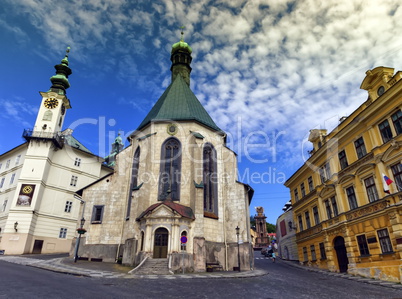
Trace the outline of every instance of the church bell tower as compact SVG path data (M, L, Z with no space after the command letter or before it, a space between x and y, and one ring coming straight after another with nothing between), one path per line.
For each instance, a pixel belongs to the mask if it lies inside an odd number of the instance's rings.
M40 92L42 99L35 124L34 129L32 130L25 130L23 136L26 140L39 139L48 139L52 141L56 147L60 148L63 146L60 134L64 121L66 110L71 108L70 102L66 95L66 91L70 86L68 79L68 76L72 74L72 72L68 65L68 54L70 49L68 46L65 56L57 66L55 64L56 74L50 78L52 84L50 88L47 92Z

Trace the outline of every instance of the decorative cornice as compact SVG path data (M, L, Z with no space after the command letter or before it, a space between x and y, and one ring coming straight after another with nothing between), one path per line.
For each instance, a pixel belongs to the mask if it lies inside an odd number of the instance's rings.
M384 199L382 200L373 202L369 204L353 210L346 213L346 217L347 221L349 221L377 212L386 208L387 206L387 201L388 200Z

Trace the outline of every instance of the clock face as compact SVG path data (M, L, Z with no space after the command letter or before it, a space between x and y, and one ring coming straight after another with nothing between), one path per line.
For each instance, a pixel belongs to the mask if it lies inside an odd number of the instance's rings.
M65 113L65 109L66 109L64 105L64 103L61 108L61 114L64 115Z
M46 108L51 109L56 108L58 105L58 100L54 98L49 98L45 100L44 105Z

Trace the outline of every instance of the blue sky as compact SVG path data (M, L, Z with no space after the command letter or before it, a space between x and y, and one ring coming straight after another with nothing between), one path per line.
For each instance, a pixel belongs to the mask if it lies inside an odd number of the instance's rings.
M282 185L304 162L311 147L306 140L310 129L319 128L333 129L338 123L340 117L348 115L367 99L367 93L359 88L367 70L380 65L402 70L402 48L401 31L402 7L395 1L376 0L364 1L347 0L325 1L238 0L216 1L129 1L119 0L107 1L3 0L0 9L0 104L3 109L0 118L0 154L22 143L21 135L24 128L33 128L41 97L38 92L48 90L50 86L49 78L55 74L53 66L63 58L67 46L71 47L69 59L73 73L70 77L71 88L66 91L73 108L68 110L64 126L73 128L75 137L95 153L104 156L109 152L111 143L119 130L124 137L135 130L170 82L170 46L180 39L180 25L186 26L184 38L193 49L191 88L219 127L228 133L228 146L238 154L240 180L252 186L256 191L251 207L251 214L255 214L254 207L263 205L268 222L275 223L289 197L289 190Z

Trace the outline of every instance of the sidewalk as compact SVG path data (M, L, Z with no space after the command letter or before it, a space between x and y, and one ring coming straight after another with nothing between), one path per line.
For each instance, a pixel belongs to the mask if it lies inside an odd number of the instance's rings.
M38 255L27 255L25 256L0 256L0 260L13 263L39 268L51 271L73 275L89 277L137 279L178 279L201 278L241 278L262 276L268 274L268 272L263 270L245 271L239 272L231 271L227 271L195 273L190 273L170 275L142 275L128 274L128 271L132 270L132 267L128 267L113 263L97 262L84 261L78 260L75 264L72 257L63 257L49 258L47 259L42 256L38 259Z
M281 262L285 263L293 267L296 267L302 269L306 271L316 272L320 273L324 275L339 277L345 279L353 280L361 282L370 284L379 285L386 287L402 290L402 284L398 283L395 283L371 278L367 278L360 276L356 276L349 274L345 273L331 272L328 270L320 269L301 265L296 261L291 261L276 259Z

